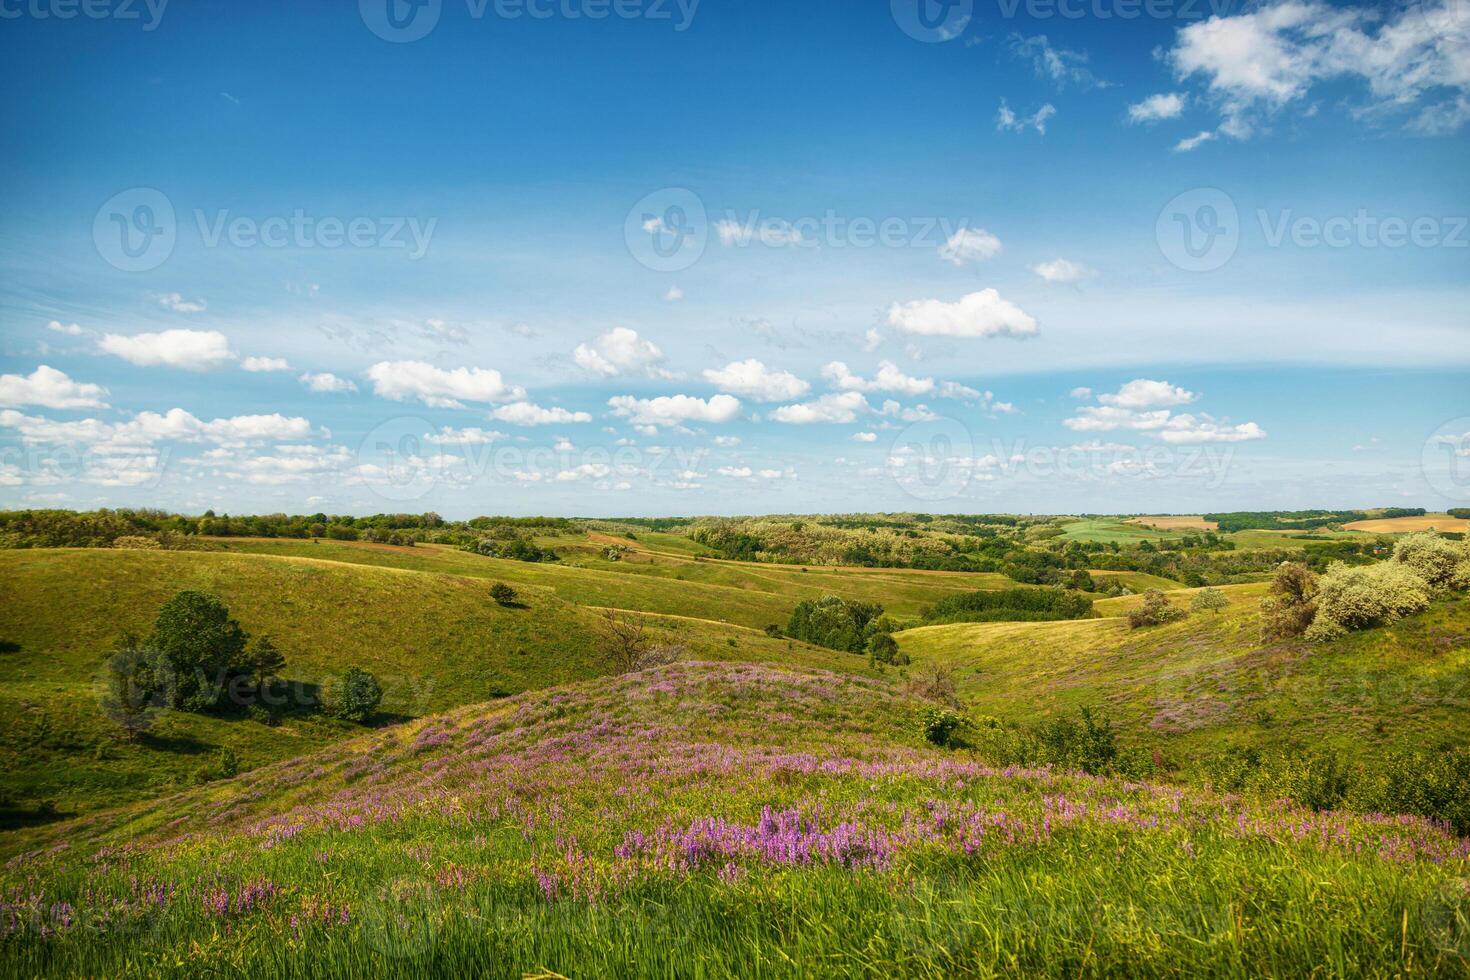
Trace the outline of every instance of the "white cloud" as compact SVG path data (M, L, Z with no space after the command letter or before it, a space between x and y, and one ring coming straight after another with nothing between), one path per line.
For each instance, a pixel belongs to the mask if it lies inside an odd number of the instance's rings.
M485 445L506 438L506 434L498 431L486 430L476 427L457 429L444 425L437 433L426 434L425 440L436 445Z
M1002 243L998 237L984 229L973 229L961 228L948 238L938 251L941 258L957 266L963 266L966 262L983 260L992 258L1002 251Z
M1173 148L1175 152L1189 152L1201 145L1216 138L1216 132L1207 130L1200 132L1194 136L1180 139Z
M33 405L56 409L100 408L106 406L103 399L108 393L106 388L95 384L74 381L66 373L41 364L28 376L13 374L0 375L0 406L15 407Z
M868 431L855 433L852 437L853 440L861 443L875 443L878 437L875 432Z
M1317 84L1340 78L1361 82L1365 89L1363 104L1350 107L1356 116L1378 116L1418 107L1408 126L1419 129L1427 114L1458 128L1464 121L1455 108L1470 92L1470 50L1459 0L1425 0L1392 8L1335 6L1313 0L1286 0L1232 16L1216 16L1181 28L1167 57L1178 79L1203 78L1221 114L1220 133L1240 140L1252 136L1269 117L1291 104L1304 101Z
M611 467L606 464L596 463L586 463L557 473L555 479L562 482L567 482L585 479L602 479L612 474Z
M715 436L713 439L714 444L721 447L734 447L741 444L741 438L734 436Z
M447 370L419 361L377 362L365 372L374 385L374 394L397 401L415 398L430 407L463 408L462 401L495 403L523 398L525 394L523 389L505 383L499 371L491 369L461 367Z
M881 332L875 328L869 328L865 333L863 342L861 346L864 353L872 353L882 344L883 338Z
M203 312L207 309L207 303L203 300L188 300L181 294L176 292L159 295L158 300L160 305L174 312L189 314Z
M1177 443L1238 442L1266 438L1266 433L1258 424L1251 422L1232 425L1218 423L1208 416L1197 417L1189 414L1173 417L1166 426L1157 433L1159 438L1166 442Z
M241 365L242 369L248 372L265 372L286 371L290 369L289 364L286 359L260 356L245 357Z
M309 389L314 392L323 393L333 393L354 392L358 390L356 384L349 379L345 379L328 372L313 373L308 372L301 375L298 380Z
M654 377L669 379L675 376L661 367L665 355L656 344L641 338L637 332L629 328L619 327L605 333L589 343L578 344L573 353L574 361L584 369L594 374L609 378L631 373L639 373Z
M1087 87L1108 87L1108 83L1098 80L1086 66L1088 57L1085 53L1057 48L1052 45L1045 34L1026 37L1019 34L1013 34L1008 38L1013 55L1030 59L1038 77L1049 78L1060 88L1064 88L1068 81Z
M812 402L783 406L772 411L770 417L776 421L789 424L835 423L842 424L855 421L860 413L867 413L871 409L862 393L852 391L824 395Z
M1081 386L1072 388L1068 395L1074 399L1085 400L1091 398L1093 394L1093 389L1089 387Z
M1094 271L1085 265L1062 258L1040 263L1031 267L1033 272L1045 281L1055 283L1075 283L1096 274Z
M704 378L724 391L743 396L762 402L786 401L803 396L810 391L810 384L786 371L767 368L760 360L751 358L744 361L731 362L721 369L707 369L703 371Z
M833 387L841 390L866 392L881 391L913 396L932 393L937 389L934 378L917 378L905 375L892 361L882 361L874 378L870 380L852 374L845 362L835 361L826 365L822 370L822 374Z
M995 289L987 288L967 295L953 303L930 299L892 304L887 315L889 325L905 333L926 336L971 337L979 338L997 336L1026 337L1039 333L1036 320L1013 304L1001 298Z
M1079 408L1076 416L1064 420L1063 424L1074 431L1114 431L1119 429L1156 430L1167 424L1171 414L1167 409L1145 412L1125 408L1105 406L1086 406Z
M716 471L719 475L732 478L750 478L754 475L754 471L749 467L721 467Z
M494 409L490 414L491 419L516 425L527 426L566 423L583 423L592 421L592 417L589 413L569 410L559 407L545 408L526 401L520 401Z
M1007 104L1002 98L997 114L997 129L1001 131L1020 131L1033 127L1040 135L1045 135L1048 119L1056 113L1055 107L1049 103L1043 105L1035 113L1028 116L1018 116Z
M1148 96L1143 101L1128 106L1128 119L1134 123L1147 123L1176 118L1182 114L1188 97L1182 93L1161 93Z
M676 302L684 298L684 292L678 285L672 285L664 294L663 299L667 302Z
M172 329L154 333L144 333L131 336L107 334L99 340L98 345L104 352L112 354L138 366L165 366L196 370L206 370L220 366L237 357L229 348L228 338L220 332Z
M1168 382L1145 379L1136 379L1126 383L1115 393L1099 395L1098 401L1104 405L1133 409L1183 405L1197 400L1198 395Z
M671 396L661 396L651 399L641 399L630 396L616 396L607 401L615 415L627 418L636 425L659 427L683 424L687 422L722 423L738 418L741 407L740 400L726 394L715 395L707 400L683 394Z
M80 336L86 332L77 324L63 324L56 320L48 321L47 329L56 332L72 336Z
M58 444L79 444L116 448L145 446L162 441L207 442L223 446L240 445L251 442L302 440L314 435L310 423L304 418L283 416L279 414L239 416L203 421L180 407L163 413L143 412L126 422L110 423L91 418L72 422L58 422L9 410L0 411L0 426L17 429L26 442Z

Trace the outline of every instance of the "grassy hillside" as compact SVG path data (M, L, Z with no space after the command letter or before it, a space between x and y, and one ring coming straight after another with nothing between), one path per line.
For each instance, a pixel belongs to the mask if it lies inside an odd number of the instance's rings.
M350 542L279 539L215 539L210 546L233 552L317 558L503 580L514 584L546 587L567 601L720 619L757 628L773 623L784 626L798 601L827 594L880 603L894 616L916 616L923 607L955 592L975 589L1013 587L1015 583L999 574L928 572L923 570L803 567L700 559L670 551L646 551L643 541L596 535L537 539L563 557L563 564L534 563L488 558L441 546L397 547ZM602 558L602 548L615 542L633 550L618 561Z
M250 554L156 551L40 549L0 552L0 662L6 667L0 686L0 762L14 820L46 799L65 813L160 793L186 780L221 747L231 747L247 767L295 755L358 731L357 727L310 715L291 715L277 728L250 721L165 712L150 737L136 745L120 743L98 707L97 676L120 632L147 633L159 605L181 588L217 594L249 633L269 633L288 658L282 677L310 689L329 675L354 664L374 672L384 687L383 713L411 717L603 673L597 652L595 611L565 601L548 588L522 584L522 607L504 608L490 600L485 579L386 567ZM694 620L655 618L660 641L682 645L690 657L796 661L838 668L862 666L861 658L767 638L748 629ZM323 545L316 554L342 552Z
M1421 820L1316 814L1200 794L1043 771L996 772L962 755L923 745L912 732L919 703L874 680L757 665L686 665L525 695L371 735L130 811L29 834L38 848L0 870L7 924L0 973L7 975L293 976L614 976L1014 975L1127 976L1450 975L1463 967L1470 845Z
M1257 606L1264 585L1226 586L1232 607L1217 615L1204 612L1164 626L1130 630L1122 614L1143 600L1139 595L1099 601L1094 607L1107 618L1069 622L956 624L913 629L895 636L917 666L938 665L954 668L962 695L977 711L1007 720L1030 721L1085 706L1100 707L1118 725L1126 742L1162 748L1171 760L1182 762L1210 757L1232 746L1287 748L1339 747L1361 758L1397 745L1429 745L1442 738L1470 739L1470 600L1446 601L1388 628L1365 631L1328 644L1261 642ZM1191 589L1170 594L1175 605L1186 605Z

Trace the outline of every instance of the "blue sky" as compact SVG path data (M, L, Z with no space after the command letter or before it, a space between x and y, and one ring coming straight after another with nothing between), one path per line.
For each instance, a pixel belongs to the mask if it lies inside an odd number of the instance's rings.
M157 505L181 510L617 514L884 510L1082 512L1470 504L1470 139L1470 21L1461 2L1397 5L1105 0L922 0L874 4L646 0L326 5L0 0L5 177L0 198L0 506Z

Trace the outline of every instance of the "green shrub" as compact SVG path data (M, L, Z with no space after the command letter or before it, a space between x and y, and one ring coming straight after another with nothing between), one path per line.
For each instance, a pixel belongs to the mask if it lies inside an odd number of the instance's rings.
M919 722L922 735L930 743L944 748L958 743L957 736L965 724L964 720L959 714L946 708L934 707L927 707L921 710Z
M829 595L813 600L804 600L793 610L786 631L793 638L824 647L856 653L864 653L870 634L876 631L876 622L884 610L877 604L845 600L839 597Z
M1269 590L1270 595L1261 601L1262 635L1266 640L1290 638L1301 635L1311 626L1316 614L1317 576L1303 565L1284 561L1277 569Z
M348 721L361 722L369 717L377 710L382 698L381 686L372 674L357 667L351 667L341 675L330 679L323 685L321 699L323 709L330 716Z
M1460 836L1470 835L1470 749L1457 747L1441 750L1406 750L1393 754L1380 765L1364 767L1347 793L1349 807L1360 811L1398 814L1410 813L1445 822Z
M1092 599L1073 591L1047 587L1043 588L974 591L947 597L934 604L926 614L926 621L937 623L1001 621L1046 621L1087 618L1093 616Z
M496 582L490 587L489 594L493 601L502 606L508 606L514 604L518 597L517 591L509 585L503 582Z
M1130 628L1138 628L1163 624L1184 618L1187 614L1184 610L1171 605L1165 595L1158 588L1145 591L1143 605L1129 612L1128 621Z
M1210 612L1216 614L1229 606L1229 599L1221 589L1209 587L1200 590L1192 596L1190 605L1193 612Z

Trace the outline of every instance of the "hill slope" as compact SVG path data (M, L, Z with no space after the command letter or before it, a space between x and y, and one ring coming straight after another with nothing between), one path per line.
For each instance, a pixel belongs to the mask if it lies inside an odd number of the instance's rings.
M1360 757L1400 745L1430 746L1442 739L1470 740L1470 600L1444 601L1427 612L1382 629L1367 630L1328 644L1261 641L1258 604L1264 585L1226 586L1232 606L1220 614L1196 614L1172 624L1130 631L1122 614L1143 600L1136 596L1101 601L1094 606L1106 618L1048 623L981 623L923 627L896 634L900 647L920 666L952 667L962 697L979 712L1014 721L1031 721L1084 706L1099 707L1119 726L1125 742L1165 748L1180 763L1213 756L1230 747L1311 748L1338 746ZM1186 605L1190 589L1170 594L1175 605Z
M522 586L522 606L508 609L491 601L484 579L306 559L202 552L41 549L0 552L0 641L7 643L0 692L0 766L6 770L12 822L46 798L65 813L154 794L187 779L221 747L232 748L246 767L298 754L360 729L317 716L292 714L277 728L244 720L164 712L150 737L137 745L112 742L115 731L98 709L96 679L119 634L128 629L146 635L159 605L181 588L217 593L248 632L270 634L288 659L284 679L310 686L353 664L374 672L384 686L383 712L408 717L605 673L597 651L597 611L564 601L548 590ZM686 657L779 660L857 669L862 659L711 622L653 618L659 641L684 647Z
M0 870L8 930L0 971L12 975L195 975L248 971L252 976L595 975L681 976L942 975L1430 975L1457 970L1470 898L1463 886L1470 844L1417 819L1359 818L1246 805L1237 800L1047 771L996 772L963 756L923 745L911 734L919 703L872 679L754 665L689 664L520 696L379 732L210 787L33 835L42 848Z

